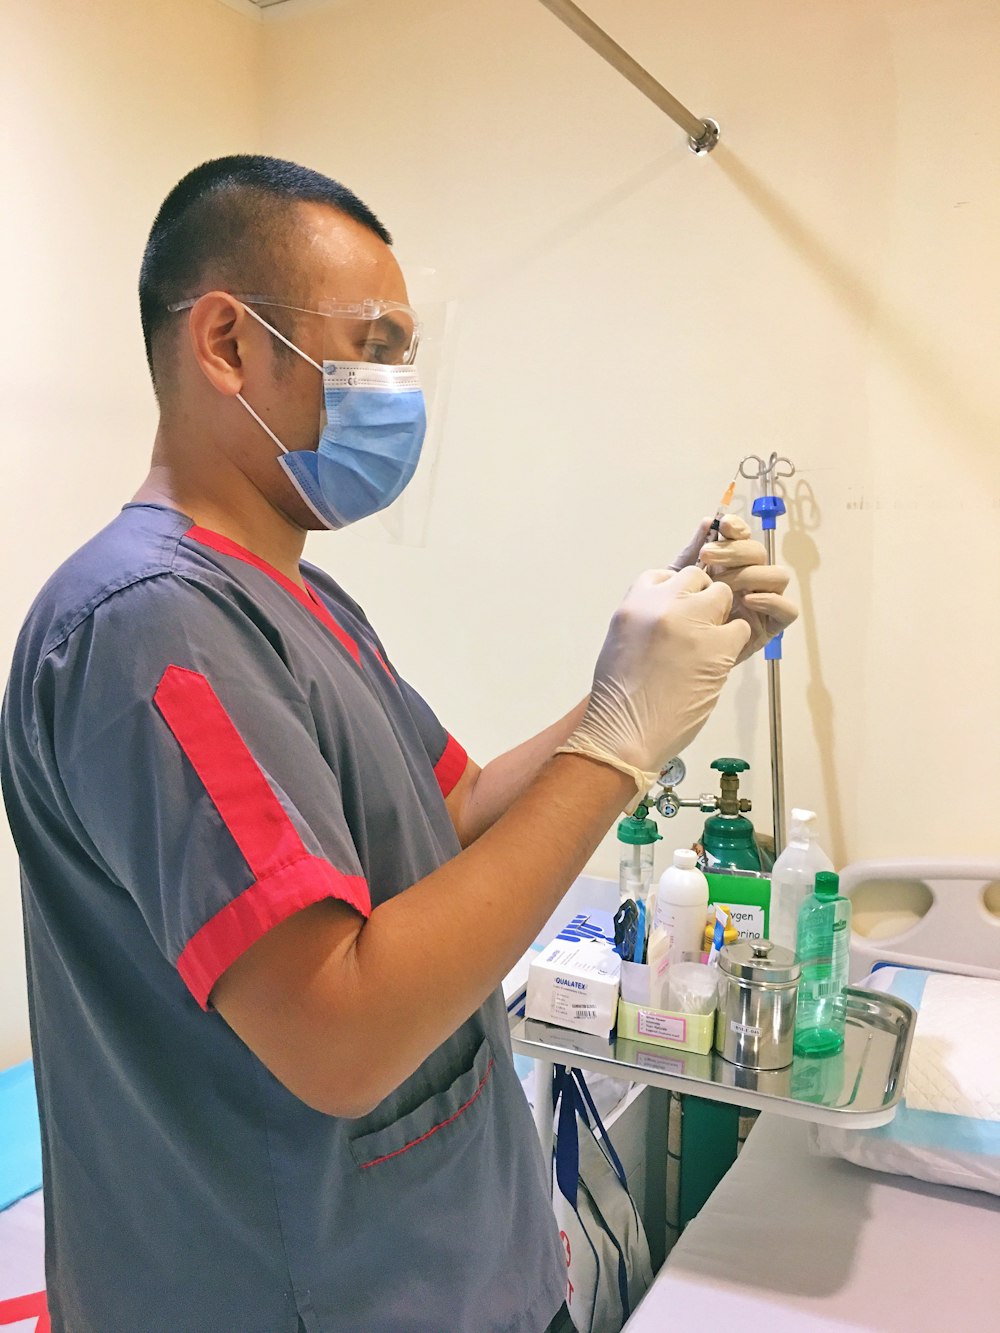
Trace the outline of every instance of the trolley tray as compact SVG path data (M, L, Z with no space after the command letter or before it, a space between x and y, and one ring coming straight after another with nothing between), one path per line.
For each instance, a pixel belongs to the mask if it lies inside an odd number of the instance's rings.
M846 989L847 1007L845 1046L839 1054L820 1058L795 1057L793 1064L784 1070L764 1072L745 1070L731 1064L715 1053L700 1055L621 1038L608 1041L535 1020L514 1020L511 1032L513 1051L536 1059L604 1072L671 1090L818 1123L865 1130L888 1123L894 1116L900 1100L917 1012L904 1001L889 995L853 987Z

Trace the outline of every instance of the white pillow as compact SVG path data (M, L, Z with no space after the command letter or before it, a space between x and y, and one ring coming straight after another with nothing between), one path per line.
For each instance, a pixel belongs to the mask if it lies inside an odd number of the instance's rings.
M1000 981L904 968L881 968L860 985L888 992L912 1004L918 1013L901 1105L891 1123L874 1130L851 1130L822 1125L813 1127L812 1144L822 1155L840 1157L869 1168L943 1184L1000 1194Z

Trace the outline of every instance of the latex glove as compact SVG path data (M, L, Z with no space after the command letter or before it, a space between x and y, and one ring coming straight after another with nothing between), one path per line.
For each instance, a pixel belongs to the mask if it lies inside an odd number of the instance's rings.
M627 808L631 811L648 792L667 759L685 749L707 720L731 669L745 647L751 631L744 620L729 621L733 598L725 581L714 582L703 570L688 568L681 571L654 570L643 573L630 588L614 617L596 665L592 689L584 718L559 753L580 753L624 771L636 781L637 795Z
M798 607L784 595L789 582L789 573L783 566L768 564L764 545L753 538L751 529L742 518L728 513L720 522L720 540L708 543L706 539L712 520L703 519L690 543L680 552L671 568L678 569L703 561L712 580L727 583L734 595L731 619L745 620L752 633L738 661L745 661L798 617Z

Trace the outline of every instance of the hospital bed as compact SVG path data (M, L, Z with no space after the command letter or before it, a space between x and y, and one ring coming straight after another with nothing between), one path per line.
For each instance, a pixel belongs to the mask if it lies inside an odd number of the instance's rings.
M38 1190L0 1212L0 1330L4 1333L48 1333L49 1326L44 1301L44 1225L42 1192Z
M30 1063L26 1062L0 1073L0 1333L48 1333L48 1319L45 1312L44 1239L40 1142Z
M836 1330L886 1330L895 1333L973 1333L1000 1328L1000 1196L887 1174L816 1153L810 1124L764 1113L753 1128L742 1153L695 1220L686 1229L627 1326L628 1333L686 1332L715 1324L736 1324L748 1333L832 1333ZM983 977L1000 977L999 864L868 862L851 867L841 879L866 932L852 944L852 980L882 961Z
M900 1333L974 1333L1000 1327L1000 1272L994 1258L1000 1251L1000 1197L877 1173L841 1160L817 1157L811 1150L809 1124L764 1113L753 1128L737 1162L683 1234L627 1326L627 1333L681 1333L711 1327L738 1327L745 1333L830 1333L836 1330L884 1330Z

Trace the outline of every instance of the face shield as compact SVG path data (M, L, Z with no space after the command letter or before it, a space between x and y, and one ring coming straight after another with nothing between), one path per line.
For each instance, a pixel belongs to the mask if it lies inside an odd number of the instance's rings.
M411 299L413 307L375 300L361 304L363 308L351 310L343 303L328 301L319 303L324 325L323 362L358 360L413 366L418 376L426 404L427 426L420 458L414 475L401 495L384 510L353 525L359 539L418 548L426 545L443 442L456 321L456 305L435 295L432 271L422 270L413 275Z
M299 319L318 316L321 325L319 345L310 339L314 351L320 351L324 376L329 384L331 375L346 376L352 367L362 365L412 370L416 375L426 405L427 423L417 468L400 496L379 512L351 524L364 538L417 547L425 545L433 499L444 423L447 382L446 371L452 362L451 343L454 327L454 303L432 299L422 302L419 314L413 306L372 296L353 301L325 299L308 308L263 295L233 294L283 342L304 357L300 343L291 340L272 323L279 311L292 313ZM200 298L191 298L168 305L170 311L188 310ZM320 411L319 436L327 426L326 407ZM426 288L431 271L423 270L418 276ZM271 435L265 423L250 409L258 423Z
M433 501L443 432L448 383L446 372L452 362L455 304L438 299L421 300L419 308L374 297L354 302L322 299L311 310L258 297L239 297L267 317L267 307L323 316L321 354L325 369L352 363L412 367L417 374L426 405L427 425L417 469L402 494L385 509L352 525L361 538L415 547L425 546ZM426 271L418 276L418 284L428 288ZM325 409L321 412L320 431L327 425Z

